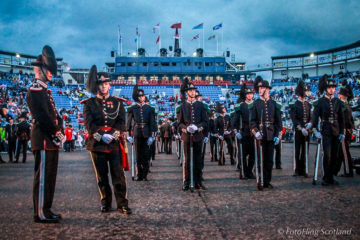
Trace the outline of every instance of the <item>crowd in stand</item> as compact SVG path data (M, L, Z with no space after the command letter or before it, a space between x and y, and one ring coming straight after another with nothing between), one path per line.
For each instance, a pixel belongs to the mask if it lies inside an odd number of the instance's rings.
M33 81L34 75L20 72L16 74L0 72L0 104L5 104L9 112L8 114L13 120L16 125L19 122L18 117L23 113L28 113L28 109L26 103L25 98L28 88ZM87 134L82 127L82 113L77 103L69 108L60 107L58 110L64 121L64 127L71 130L71 140L69 134L65 148L66 151L71 151L76 146L80 147L84 146ZM164 120L167 117L173 118L176 105L180 102L180 95L170 96L164 92L155 90L149 97L150 105L155 106L159 115L158 119ZM358 72L348 73L339 72L338 74L331 76L337 81L339 85L346 83L350 85L354 92L353 106L355 118L355 125L359 129L360 101L360 75ZM271 92L273 99L283 104L283 120L286 131L285 138L291 138L292 129L289 112L287 106L289 102L295 98L293 86L288 86L278 90L274 88ZM61 79L51 82L52 85L59 87L57 94L67 97L70 102L75 101L80 101L91 96L83 87L67 87ZM6 151L8 147L8 135L5 130L6 126L9 125L9 119L0 119L0 151ZM229 112L234 109L236 102L236 89L232 89L224 96L219 96L221 102L225 102ZM311 101L317 99L317 86L318 78L310 78L306 75L302 75L304 81L309 85L312 93L309 97ZM203 101L208 105L210 109L214 109L217 102L209 97L204 96ZM80 129L72 128L71 116L75 116L78 121ZM290 77L282 79L281 82L290 82L296 84L299 79ZM131 105L133 101L126 96L122 96L126 101L127 105ZM251 80L246 83L251 85Z

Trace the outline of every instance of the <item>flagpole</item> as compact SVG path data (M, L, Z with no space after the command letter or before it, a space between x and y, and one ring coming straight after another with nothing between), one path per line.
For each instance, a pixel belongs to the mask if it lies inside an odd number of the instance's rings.
M120 35L120 27L118 24L118 42L117 55L120 55L120 40L121 42Z
M203 44L203 53L205 51L204 48L204 25L202 31L203 29L202 33L203 31L203 38L202 36Z
M223 27L221 24L222 33L221 46L221 51L223 54Z
M122 56L122 38L120 34L120 56Z
M217 57L218 55L218 38L216 36L216 50L217 48L216 52Z
M199 36L198 41L198 48L200 48L201 47L200 42L201 41Z
M159 52L161 48L161 32L160 23L159 26L159 39L160 37L159 42Z
M182 28L180 28L180 48L182 52ZM181 22L180 23L181 25ZM180 54L181 54L181 53L180 52Z

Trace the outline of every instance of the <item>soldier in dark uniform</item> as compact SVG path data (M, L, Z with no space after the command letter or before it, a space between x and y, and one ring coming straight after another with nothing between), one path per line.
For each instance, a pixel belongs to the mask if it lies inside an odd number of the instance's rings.
M338 150L342 141L344 140L344 103L334 96L336 85L335 81L332 79L328 79L327 75L325 75L320 78L318 89L320 95L325 91L325 96L323 96L313 103L314 109L312 117L312 124L308 126L313 128L315 135L318 139L322 139L323 151L323 164L324 174L322 184L323 186L334 185L338 185L338 182L333 177L335 173L337 164L338 154ZM321 118L321 127L318 129L319 118Z
M136 103L128 108L127 129L129 133L128 140L130 142L134 142L135 148L138 173L136 180L139 181L145 180L146 182L149 169L150 153L150 146L154 141L155 137L155 133L157 129L153 110L149 105L145 104L145 95L143 90L138 88L137 84L133 90L133 98Z
M297 86L294 93L298 96L298 100L289 103L291 119L293 123L293 127L295 134L294 138L295 143L294 155L295 161L294 176L303 176L307 177L305 166L305 144L308 144L307 148L309 149L309 139L310 135L309 133L309 129L311 118L311 105L306 99L307 85L302 81L300 81Z
M217 103L216 110L219 114L219 115L216 119L215 123L215 127L217 131L218 136L221 142L220 144L220 148L219 165L225 165L224 141L226 142L230 155L231 166L235 164L233 146L231 134L232 132L231 120L229 115L226 115L226 109L224 105L222 104Z
M171 144L172 133L171 128L170 121L167 117L162 125L161 124L160 131L163 133L164 145L165 154L171 154L170 150Z
M20 114L19 118L19 122L16 126L17 145L16 148L15 162L18 162L20 155L20 149L22 149L23 156L22 161L24 164L26 161L28 145L28 142L30 138L30 130L31 126L27 121L27 114L28 113L24 112Z
M240 94L239 98L240 98L241 103L237 104L235 108L235 112L234 116L232 120L232 124L235 134L236 138L240 141L242 145L243 163L244 172L245 178L256 179L252 171L254 165L255 153L255 149L253 137L250 132L250 123L249 125L250 118L249 109L249 105L253 103L253 89L243 84L241 89L239 93ZM242 121L240 124L240 120Z
M50 81L52 76L57 74L57 64L54 52L49 46L45 46L42 52L32 64L34 66L35 80L29 89L26 100L32 116L31 146L35 160L33 192L34 218L34 222L51 223L59 222L61 216L58 214L54 214L51 210L55 188L58 163L59 149L60 143L64 140L62 119L56 110L54 101L51 92L48 88L47 82Z
M14 124L14 120L12 116L8 115L7 118L8 123L5 127L5 138L7 142L8 152L9 158L9 162L13 162L13 156L15 155L16 147L16 125Z
M217 147L216 143L218 138L217 132L215 124L216 117L216 113L213 109L213 111L211 111L209 122L210 141L210 151L211 159L212 163L214 161L218 162L218 158Z
M278 145L280 141L280 137L279 135L282 127L281 114L281 105L270 99L269 92L271 88L267 80L262 80L255 85L255 90L259 92L260 98L256 100L251 104L249 106L250 116L250 130L257 140L260 140L262 147L262 156L263 160L264 178L264 183L263 187L271 189L273 188L271 181L273 164L274 150L274 145Z
M351 101L354 96L352 90L352 89L349 85L345 84L346 85L342 87L339 92L339 98L344 104L344 117L345 137L344 142L346 155L348 160L348 164L349 172L344 171L345 173L339 176L344 177L353 177L353 164L352 159L349 148L351 140L352 135L356 134L353 116L352 115L352 110L349 101ZM335 176L337 175L341 168L342 163L344 163L344 170L346 170L344 152L342 147L340 147L339 150L339 158L337 166L335 170Z
M196 88L193 84L189 82L188 78L185 78L183 82L181 87L181 91L186 92L187 96L187 100L182 103L180 107L179 120L179 130L181 133L181 138L184 143L184 151L185 157L183 167L183 190L185 191L189 189L190 179L190 138L192 134L193 149L194 179L195 188L205 190L205 186L203 185L201 177L202 175L202 161L201 156L201 152L203 140L202 131L206 130L208 126L208 117L205 109L203 104L195 99L196 92Z
M99 192L101 199L101 212L110 212L112 203L112 193L108 177L109 167L118 211L125 214L131 214L132 212L128 205L126 180L124 170L128 170L128 161L124 149L125 142L121 136L125 131L125 111L123 103L124 99L114 97L109 95L110 85L110 79L108 73L104 72L97 72L97 68L94 64L90 70L86 85L89 92L97 96L80 101L84 106L83 110L84 124L89 134L86 148L90 153L96 177Z

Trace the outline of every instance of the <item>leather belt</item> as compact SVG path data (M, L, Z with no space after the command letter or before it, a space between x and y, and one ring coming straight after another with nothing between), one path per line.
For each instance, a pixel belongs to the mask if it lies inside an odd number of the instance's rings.
M112 128L113 127L110 127L100 126L99 129L106 132L110 131Z
M144 126L148 126L150 124L146 123L135 123L135 127L139 127L144 128Z
M274 123L270 121L265 121L261 124L264 125L267 127L270 127L271 123L272 124Z

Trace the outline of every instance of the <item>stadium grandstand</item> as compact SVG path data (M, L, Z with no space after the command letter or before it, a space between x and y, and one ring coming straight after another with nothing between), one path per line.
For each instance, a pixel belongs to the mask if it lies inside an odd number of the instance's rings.
M317 99L317 82L320 76L327 74L331 76L339 83L345 81L352 86L355 97L353 101L353 106L357 129L359 129L360 79L360 41L351 44L327 50L324 50L286 56L278 56L270 58L272 62L271 67L260 69L245 69L245 62L231 63L224 57L179 57L161 56L156 58L141 56L133 56L127 57L117 56L114 62L106 64L107 70L111 74L112 84L111 94L127 99L127 105L132 103L132 91L135 84L141 85L150 100L150 104L156 107L159 119L168 116L174 116L175 108L180 99L180 85L183 78L189 77L198 88L204 97L204 101L212 108L218 102L225 103L229 111L233 110L238 97L235 93L242 83L251 85L256 75L264 71L271 72L272 96L283 105L283 120L286 126L290 121L286 105L295 97L294 89L298 81L302 79L311 87L311 99ZM1 97L0 102L7 104L11 114L15 117L21 112L27 110L25 98L27 90L34 78L30 62L34 60L36 56L14 52L0 51L0 91ZM70 69L62 58L58 58L59 72L58 77L53 79L49 87L52 92L59 112L67 124L79 129L83 129L82 108L80 101L91 96L85 89L85 84L89 69Z

